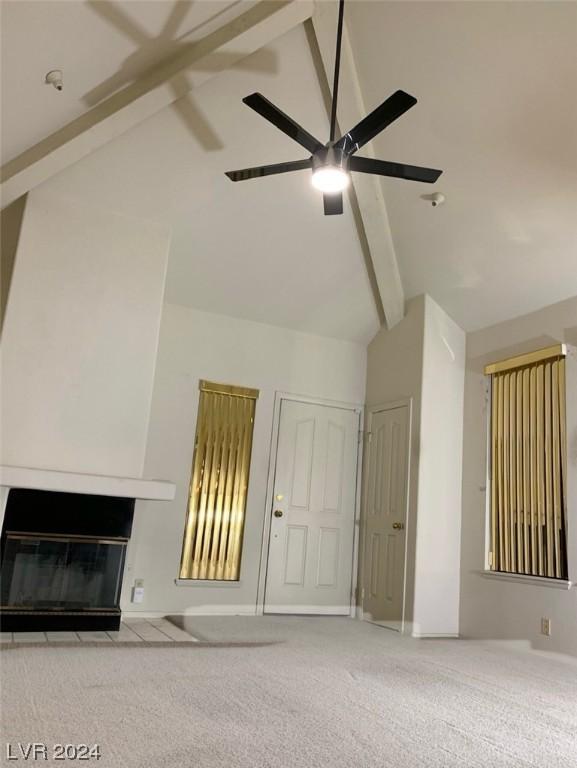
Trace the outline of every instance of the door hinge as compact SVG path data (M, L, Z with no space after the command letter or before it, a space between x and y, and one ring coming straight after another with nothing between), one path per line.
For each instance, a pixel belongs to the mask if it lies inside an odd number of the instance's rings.
M364 437L366 437L369 444L371 441L371 437L372 433L369 431L359 430L358 435L358 443L362 442Z
M488 553L488 563L491 568L493 565L493 553L494 552L490 551Z

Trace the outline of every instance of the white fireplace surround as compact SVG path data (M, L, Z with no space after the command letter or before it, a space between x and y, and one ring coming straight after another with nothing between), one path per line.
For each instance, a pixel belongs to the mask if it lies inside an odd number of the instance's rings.
M87 474L36 468L0 465L0 485L3 489L10 488L17 488L107 496L124 497L139 499L171 501L175 498L176 487L174 483L162 480Z

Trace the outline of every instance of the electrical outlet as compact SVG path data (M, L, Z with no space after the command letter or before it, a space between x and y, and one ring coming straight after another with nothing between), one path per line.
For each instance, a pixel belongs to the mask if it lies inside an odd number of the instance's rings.
M541 617L541 634L545 635L546 636L551 636L551 622L549 618L547 618L543 617L542 619Z
M144 579L135 579L133 588L132 589L132 596L131 601L134 603L142 603L144 600Z

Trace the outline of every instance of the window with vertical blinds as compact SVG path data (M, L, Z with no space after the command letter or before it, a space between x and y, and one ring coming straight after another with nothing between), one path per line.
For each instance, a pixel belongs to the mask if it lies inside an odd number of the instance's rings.
M567 579L566 532L566 429L565 402L565 345L557 345L552 347L486 366L485 373L491 375L490 450L490 542L489 563L491 570L561 579Z
M246 504L248 488L255 408L259 390L201 381L194 453L180 571L180 579L193 579L235 581L239 580Z

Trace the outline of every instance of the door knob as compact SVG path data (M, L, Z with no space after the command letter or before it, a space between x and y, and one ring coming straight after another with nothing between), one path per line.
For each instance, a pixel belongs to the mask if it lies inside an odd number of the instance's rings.
M283 511L278 509L273 511L275 512L273 513L275 517L279 518L283 516Z
M404 523L400 522L395 522L392 524L392 528L395 530L403 530L404 528Z

